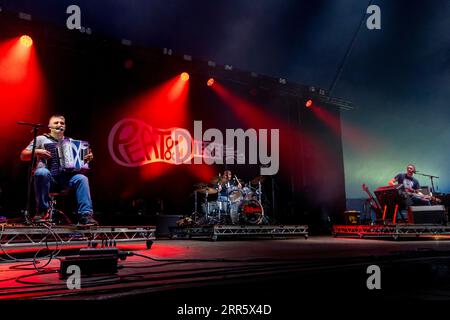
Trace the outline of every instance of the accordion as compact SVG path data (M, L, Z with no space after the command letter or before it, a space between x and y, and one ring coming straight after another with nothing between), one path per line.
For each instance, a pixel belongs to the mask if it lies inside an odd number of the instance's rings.
M64 172L78 172L83 173L90 169L88 163L84 161L84 157L89 153L89 143L85 141L68 139L68 138L58 142L44 144L44 148L50 152L52 156L51 158L47 160L47 166L52 175L57 175Z

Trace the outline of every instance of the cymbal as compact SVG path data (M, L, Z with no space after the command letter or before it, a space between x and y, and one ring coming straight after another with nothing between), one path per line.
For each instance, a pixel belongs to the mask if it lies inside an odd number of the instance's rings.
M203 188L208 187L208 184L200 182L195 184L194 183L194 187L197 189L199 189Z
M197 189L194 191L204 194L208 193L209 194L216 194L218 191L216 189L208 187L205 187Z
M251 181L252 184L258 184L259 182L263 183L266 178L265 176L260 176L256 177L252 180Z

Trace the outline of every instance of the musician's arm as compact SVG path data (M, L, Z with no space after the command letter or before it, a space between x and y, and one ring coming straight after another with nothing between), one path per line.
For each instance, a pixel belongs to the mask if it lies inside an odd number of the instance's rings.
M36 141L35 156L39 159L46 159L51 158L51 152L43 148L43 137L39 135L36 139ZM31 157L32 151L33 141L31 141L25 149L23 149L20 155L20 159L23 161L31 161Z
M26 149L22 150L22 151L20 155L20 160L25 161L30 161L31 159L31 153L33 153L29 150Z
M389 185L393 186L397 180L396 178L392 178L388 183Z
M35 154L37 157L44 158L44 159L51 158L51 155L49 151L44 149L35 149ZM30 161L31 159L32 150L25 149L21 151L20 158L23 161Z

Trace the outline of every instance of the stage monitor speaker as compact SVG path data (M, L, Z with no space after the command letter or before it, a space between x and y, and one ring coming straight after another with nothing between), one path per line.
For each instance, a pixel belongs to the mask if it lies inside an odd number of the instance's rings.
M445 207L441 205L434 205L432 206L410 206L408 209L408 223L413 224L443 224L447 221Z
M360 218L360 211L350 210L344 212L345 222L348 226L349 225L359 224Z

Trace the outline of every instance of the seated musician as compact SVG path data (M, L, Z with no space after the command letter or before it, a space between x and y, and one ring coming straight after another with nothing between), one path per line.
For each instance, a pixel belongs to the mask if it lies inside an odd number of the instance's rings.
M33 219L34 222L39 223L46 222L49 218L49 192L53 186L64 188L74 188L77 200L77 209L79 217L79 225L90 226L99 224L93 218L93 207L90 192L88 179L85 175L78 173L69 173L64 172L56 176L52 176L47 166L47 159L51 159L51 152L45 149L44 144L58 142L64 139L64 133L66 125L64 116L56 114L50 117L48 127L51 131L47 134L37 136L35 152L37 163L34 173L34 181L37 212ZM30 161L32 152L33 142L32 140L29 145L21 152L20 159L23 161ZM93 155L90 150L83 160L90 161L93 159Z
M412 164L408 164L406 170L407 168L407 173L401 173L397 174L394 178L389 181L390 185L398 184L403 185L403 190L401 190L405 200L406 207L413 205L431 205L431 197L424 194L420 192L420 185L418 180L413 177L413 176L416 171L416 167Z
M234 179L232 173L230 170L225 170L222 177L218 184L219 197L219 201L226 201L228 197L228 193L231 188L236 188L242 189L242 185L239 180L235 177Z

